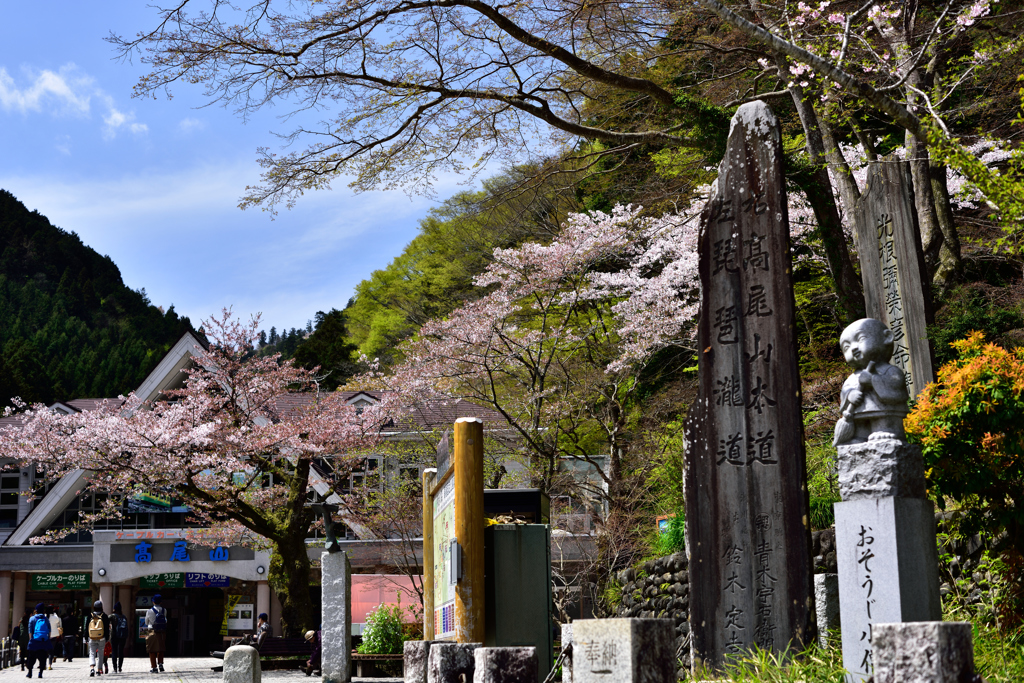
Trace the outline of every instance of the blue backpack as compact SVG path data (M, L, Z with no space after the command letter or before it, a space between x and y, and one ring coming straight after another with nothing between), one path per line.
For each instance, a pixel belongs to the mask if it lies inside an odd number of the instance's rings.
M50 636L50 626L48 618L44 615L34 615L30 621L30 631L32 640L48 640Z
M154 632L161 632L166 631L167 626L166 613L162 606L159 610L154 606L152 609L156 615L154 619L153 628Z
M28 630L31 635L27 648L30 651L49 651L53 646L50 639L50 625L47 616L36 614L29 620Z

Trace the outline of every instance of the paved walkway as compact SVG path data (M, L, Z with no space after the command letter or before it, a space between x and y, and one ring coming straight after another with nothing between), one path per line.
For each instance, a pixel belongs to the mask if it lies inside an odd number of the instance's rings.
M153 674L149 673L149 660L141 658L124 659L124 673L109 673L91 679L91 683L189 683L222 681L222 673L212 671L212 667L222 665L222 660L208 657L166 659L164 673ZM87 658L68 663L58 660L54 662L53 669L44 671L42 680L83 683L88 678L89 666ZM264 671L261 677L263 681L290 681L294 683L305 681L321 681L317 676L307 677L301 670L287 671ZM18 680L17 676L26 677L18 666L2 670L0 674L5 683ZM371 681L375 683L384 683L402 679L362 679L354 678L353 681ZM38 680L38 668L33 673L33 680Z

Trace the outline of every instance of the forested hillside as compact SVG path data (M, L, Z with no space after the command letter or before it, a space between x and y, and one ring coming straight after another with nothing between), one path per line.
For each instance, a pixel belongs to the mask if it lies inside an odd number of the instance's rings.
M182 333L193 328L188 318L178 316L171 305L165 312L150 302L143 290L133 291L123 283L119 270L109 257L100 255L82 242L78 235L52 225L44 215L30 211L8 191L0 190L0 378L0 402L6 404L16 395L29 402L63 400L79 397L111 397L134 389Z

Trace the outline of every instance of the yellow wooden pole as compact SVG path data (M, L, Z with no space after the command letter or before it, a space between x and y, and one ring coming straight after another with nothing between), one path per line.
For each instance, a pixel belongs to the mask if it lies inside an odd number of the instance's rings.
M422 546L423 566L424 630L424 640L434 640L434 554L433 523L434 513L432 492L436 473L436 469L426 469L423 473L423 541Z
M454 426L454 439L453 464L455 481L454 522L456 539L462 550L462 575L456 587L455 613L456 641L462 643L483 643L485 638L484 579L483 421L479 418L470 417L457 419Z

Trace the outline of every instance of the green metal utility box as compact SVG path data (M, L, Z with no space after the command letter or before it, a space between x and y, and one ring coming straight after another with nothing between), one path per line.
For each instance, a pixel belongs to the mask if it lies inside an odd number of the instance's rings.
M550 544L550 526L541 524L493 525L485 529L485 599L486 631L485 646L491 647L536 646L539 665L539 680L544 680L553 665L553 649Z

